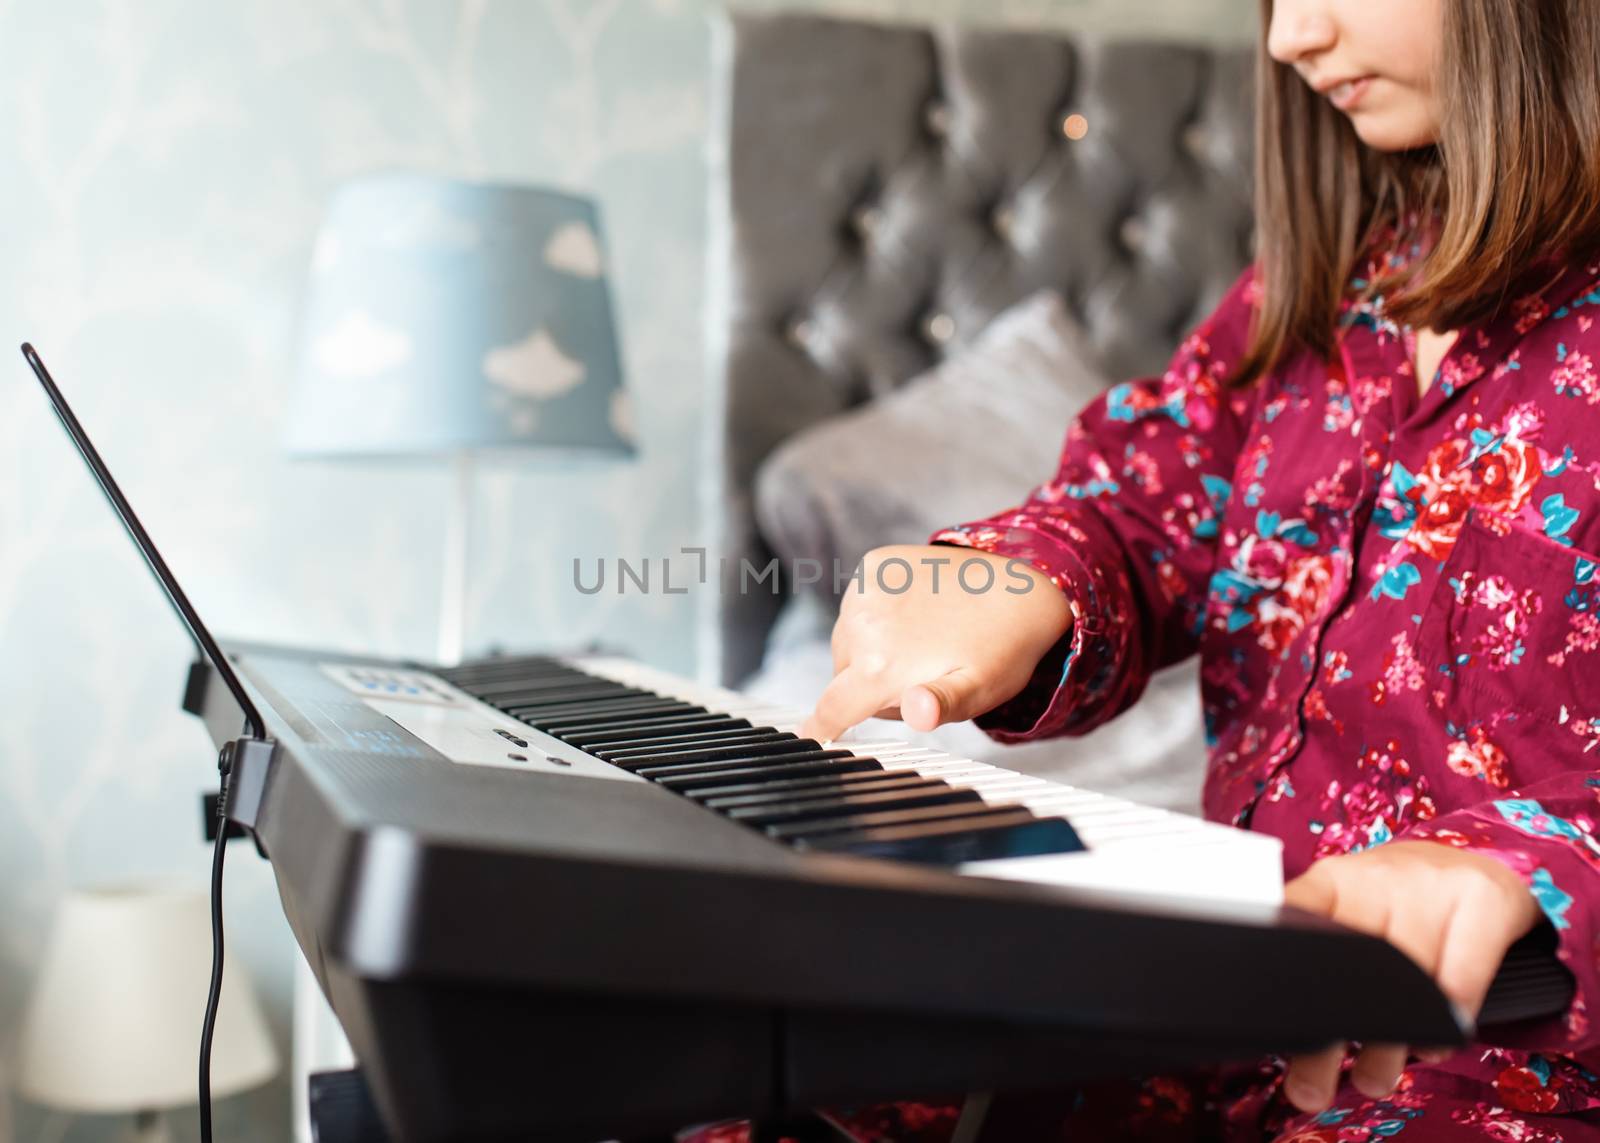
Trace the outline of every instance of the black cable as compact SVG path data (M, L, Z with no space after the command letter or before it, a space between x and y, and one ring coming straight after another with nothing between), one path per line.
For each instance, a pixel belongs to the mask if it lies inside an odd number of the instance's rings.
M219 805L219 821L214 844L210 896L212 931L212 965L209 989L202 1030L199 1059L199 1103L201 1143L212 1143L212 1119L210 1073L212 1046L223 975L224 945L222 884L227 835L227 820L221 809L227 801L228 773L223 774L223 790Z

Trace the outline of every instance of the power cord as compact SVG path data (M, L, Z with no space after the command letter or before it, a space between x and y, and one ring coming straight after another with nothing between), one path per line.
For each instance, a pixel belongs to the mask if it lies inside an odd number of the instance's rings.
M210 1079L210 1065L216 1017L219 1003L223 972L224 940L222 905L223 866L226 849L225 831L220 831L214 843L211 880L212 964L209 991L202 1029L199 1063L199 1098L201 1143L212 1143L212 1117Z
M219 1006L224 964L223 878L228 828L227 810L231 770L230 751L225 750L219 760L222 780L221 795L218 800L218 820L213 849L210 895L212 938L212 963L208 995L202 1027L199 1058L198 1088L201 1143L213 1143L210 1068L216 1018Z

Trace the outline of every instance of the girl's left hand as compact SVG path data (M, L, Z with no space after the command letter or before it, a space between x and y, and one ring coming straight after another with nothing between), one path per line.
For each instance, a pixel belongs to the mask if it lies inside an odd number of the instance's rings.
M1285 903L1332 919L1344 925L1385 938L1406 953L1436 980L1441 990L1467 1014L1475 1017L1508 947L1532 928L1541 913L1531 891L1514 872L1494 858L1433 841L1393 841L1362 852L1322 859L1285 887ZM1291 1058L1285 1080L1285 1095L1300 1111L1319 1112L1332 1103L1347 1045L1341 1043L1317 1053ZM1362 1047L1351 1072L1352 1085L1369 1098L1380 1099L1393 1091L1408 1060L1408 1046L1375 1044Z

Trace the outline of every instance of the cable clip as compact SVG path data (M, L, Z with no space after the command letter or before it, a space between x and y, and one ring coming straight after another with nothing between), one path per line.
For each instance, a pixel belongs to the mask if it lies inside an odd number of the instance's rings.
M219 754L218 765L222 780L222 790L218 805L220 818L254 831L260 814L272 768L276 745L273 741L243 737L224 744Z

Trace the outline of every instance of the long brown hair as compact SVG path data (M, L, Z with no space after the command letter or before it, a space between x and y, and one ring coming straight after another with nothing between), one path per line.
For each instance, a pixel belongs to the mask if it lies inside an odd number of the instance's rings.
M1438 88L1441 123L1436 146L1388 154L1363 145L1347 118L1309 88L1293 68L1271 58L1265 44L1274 0L1261 0L1263 22L1257 67L1257 261L1262 297L1249 348L1231 380L1248 385L1292 350L1308 349L1328 358L1334 354L1339 303L1364 251L1380 232L1402 236L1415 219L1435 220L1426 254L1368 288L1384 294L1387 313L1417 328L1452 329L1495 313L1528 266L1547 254L1585 257L1600 246L1600 0L1445 0Z

